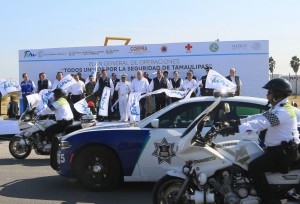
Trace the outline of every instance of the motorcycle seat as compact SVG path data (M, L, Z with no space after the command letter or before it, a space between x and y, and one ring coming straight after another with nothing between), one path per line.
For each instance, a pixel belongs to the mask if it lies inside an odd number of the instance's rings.
M300 154L298 151L297 155L297 159L292 163L290 170L300 169Z

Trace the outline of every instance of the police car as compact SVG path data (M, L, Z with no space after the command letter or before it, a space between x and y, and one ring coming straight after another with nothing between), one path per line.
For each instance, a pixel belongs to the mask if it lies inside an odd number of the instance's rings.
M135 181L144 182L153 182L165 175L168 168L177 166L182 167L184 161L180 160L176 157L176 144L182 134L193 120L203 111L217 99L213 97L197 97L178 101L155 113L134 125L123 123L110 123L99 125L95 127L79 130L54 141L52 146L51 161L51 165L60 175L71 178L76 178L82 185L91 190L107 190L116 186L119 181L131 182ZM245 97L240 96L234 97L222 98L220 103L212 112L210 121L206 125L206 132L218 119L218 112L227 102L230 106L231 110L227 115L227 119L236 119L246 117L250 115L262 113L269 109L266 99L251 97ZM257 140L257 134L241 134L239 133L234 136L237 139L248 139ZM295 108L298 121L300 121L300 110ZM226 138L220 137L216 137L217 142L226 140Z

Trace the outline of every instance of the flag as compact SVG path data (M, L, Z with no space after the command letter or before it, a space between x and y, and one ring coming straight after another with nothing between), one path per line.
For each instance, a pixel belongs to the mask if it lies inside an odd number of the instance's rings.
M40 100L37 107L35 111L38 115L42 114L42 115L51 113L52 112L50 108L49 110L48 103L52 103L54 102L53 93L50 89L44 89L39 92L39 96Z
M38 106L41 100L41 98L39 94L38 93L34 93L34 94L27 95L26 97L29 104L29 106Z
M96 65L95 70L90 72L85 81L85 86L88 82L89 84L89 76L91 76L91 74L94 78L95 81L96 79L97 72L98 68L98 65L96 61Z
M65 90L74 84L77 83L75 79L69 74L65 76L57 85L57 86L52 88L52 90L59 89Z
M130 93L127 106L127 110L130 120L130 122L133 122L140 121L140 112L139 101L141 97L141 92L134 92Z
M185 91L171 90L166 89L164 90L167 96L174 98L184 98L188 92L189 91Z
M102 116L108 116L108 109L110 94L110 88L108 87L104 87L99 106L99 112L98 114Z
M197 89L202 82L203 81L198 81L195 86L191 89L190 89L185 97L185 99L189 99L190 98L192 93Z
M233 91L235 89L236 85L221 75L217 72L213 70L209 70L209 72L207 76L206 83L205 87L208 88L212 88L218 91L224 90L229 91Z
M21 88L18 82L14 81L11 81L11 82L4 79L0 79L0 90L3 97L5 95L12 92L21 91Z
M88 115L92 115L92 113L85 98L79 101L74 104L74 107L79 113Z

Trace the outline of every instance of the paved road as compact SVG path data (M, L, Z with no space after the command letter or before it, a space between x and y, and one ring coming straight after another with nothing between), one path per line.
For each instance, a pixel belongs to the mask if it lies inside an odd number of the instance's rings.
M123 184L113 191L107 192L90 192L83 188L76 182L72 182L67 179L60 176L49 166L49 160L48 156L38 156L33 151L28 158L24 160L15 160L10 154L8 150L8 141L0 141L0 204L52 204L61 203L65 204L90 203L113 204L138 204L142 203L144 204L151 203L151 193L154 183L129 183Z

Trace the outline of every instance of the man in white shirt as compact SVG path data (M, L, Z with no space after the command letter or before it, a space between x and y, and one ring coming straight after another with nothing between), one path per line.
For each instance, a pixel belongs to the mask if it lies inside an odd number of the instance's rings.
M80 120L81 115L80 114L74 107L74 104L79 101L84 97L85 87L85 86L84 82L79 79L79 75L75 73L74 78L77 83L74 84L70 87L69 92L71 95L72 110L74 115L74 120Z
M130 91L133 92L141 92L142 95L148 93L149 83L147 79L143 77L143 75L142 71L138 70L137 73L136 78L132 80L132 82L130 86ZM140 107L141 119L145 118L145 112L146 114L145 105L146 98L145 97L141 99L140 99L139 103Z
M128 119L127 110L127 106L130 89L130 82L126 80L126 74L122 74L121 77L121 81L119 81L116 85L115 89L118 93L119 104L120 120L126 122Z
M154 78L151 82L149 86L149 91L155 91L163 88L168 89L172 89L172 86L168 79L163 76L163 74L162 70L157 70L157 77ZM156 111L158 111L165 107L166 105L166 99L167 97L165 93L161 93L159 94L155 94Z
M184 91L188 91L192 89L193 87L197 85L197 81L194 79L193 80L193 76L192 72L188 71L187 74L187 79L185 79L182 85L182 87ZM198 94L200 92L199 89L199 85L198 88L194 91L191 95L191 97L196 97L197 93L196 95L196 91L197 89Z
M240 96L240 94L242 83L239 76L236 75L236 70L235 68L231 68L230 71L230 75L226 77L229 80L236 85L237 85L234 90L235 91L235 95L238 96Z
M57 72L56 76L56 80L54 80L52 88L52 91L54 88L55 90L58 84L62 79L63 77L63 73L61 72Z

